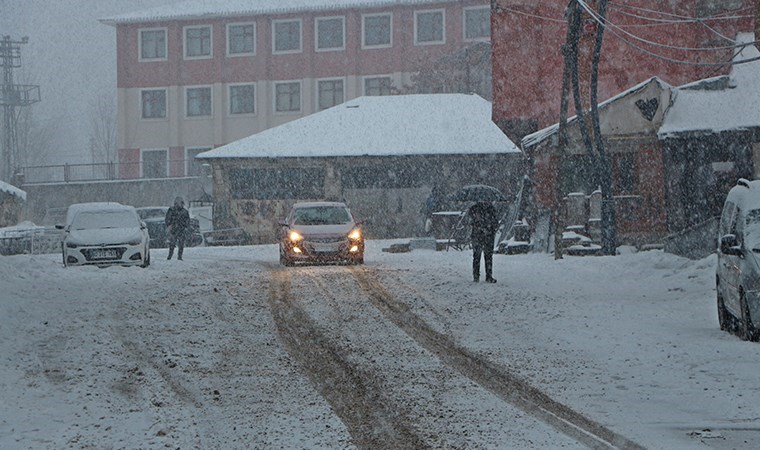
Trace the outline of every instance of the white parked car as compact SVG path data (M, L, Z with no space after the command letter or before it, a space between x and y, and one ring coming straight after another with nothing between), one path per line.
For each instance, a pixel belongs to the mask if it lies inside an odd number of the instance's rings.
M748 181L741 178L735 187L730 190L724 205L719 226L718 262L716 271L717 293L717 305L720 329L738 333L743 340L756 341L760 339L760 181Z
M111 265L138 265L146 268L150 263L150 239L146 224L141 221L134 207L115 203L95 202L97 203L83 203L71 205L68 210L65 224L55 226L64 231L61 248L64 266L81 265L96 265L101 267Z

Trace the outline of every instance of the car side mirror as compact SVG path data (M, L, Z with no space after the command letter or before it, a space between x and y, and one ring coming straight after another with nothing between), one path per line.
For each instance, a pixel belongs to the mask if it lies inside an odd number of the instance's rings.
M141 229L145 229L147 228L147 224L143 221L140 222Z
M738 244L737 236L733 234L727 234L722 236L720 240L720 250L722 254L733 256L741 256L742 252L741 248Z

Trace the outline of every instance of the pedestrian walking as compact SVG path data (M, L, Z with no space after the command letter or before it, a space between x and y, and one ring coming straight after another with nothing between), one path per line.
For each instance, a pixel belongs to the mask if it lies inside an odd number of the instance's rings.
M492 277L493 253L495 236L499 223L495 207L489 202L477 202L467 210L471 220L471 243L473 251L473 281L478 282L480 278L480 262L482 253L485 264L485 281L491 283L496 283L496 279Z
M178 248L177 259L182 261L184 247L188 234L190 222L189 212L184 207L184 200L180 197L175 197L174 206L170 207L165 217L165 224L167 228L167 232L169 239L169 251L167 259L170 260L173 255L175 246Z

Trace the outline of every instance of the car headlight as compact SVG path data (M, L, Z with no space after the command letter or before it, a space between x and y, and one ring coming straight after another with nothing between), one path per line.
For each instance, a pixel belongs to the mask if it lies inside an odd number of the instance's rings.
M289 238L291 242L296 242L302 240L303 238L299 233L295 231L291 231L289 235Z
M359 228L355 228L348 234L348 238L352 240L357 240L361 239L362 235L361 231Z
M130 245L138 245L142 243L142 239L141 237L137 237L137 238L127 241L127 244Z
M67 242L66 245L67 248L77 248L78 246L76 244Z

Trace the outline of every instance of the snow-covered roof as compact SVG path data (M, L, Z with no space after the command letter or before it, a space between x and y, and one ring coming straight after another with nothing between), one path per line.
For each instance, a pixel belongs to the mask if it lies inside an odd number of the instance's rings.
M658 133L659 138L667 138L686 132L691 133L700 132L708 134L732 130L760 129L760 60L733 66L728 85L723 89L713 89L693 90L691 85L682 86L675 90L675 101L666 113L663 124ZM760 51L753 45L748 45L735 57L736 62L760 57ZM754 42L754 33L740 33L737 42Z
M26 201L26 192L0 180L0 191L9 193L16 196L20 198L24 201Z
M99 19L103 23L111 25L130 23L151 22L171 20L183 20L199 18L210 18L294 13L305 11L327 11L354 8L370 8L403 5L419 5L441 3L445 4L446 0L252 0L192 0L153 8Z
M671 89L671 86L667 83L655 76L644 81L606 100L598 105L600 111L604 109L618 100L627 96L638 92L644 89L652 83L657 83L663 89ZM559 123L550 126L526 136L521 141L523 149L534 147L559 131ZM571 124L577 120L577 116L571 116L566 123Z
M491 120L491 103L476 95L462 94L420 94L392 96L365 96L264 131L198 155L197 158L325 157L346 156L374 156L450 154L500 154L520 151Z

